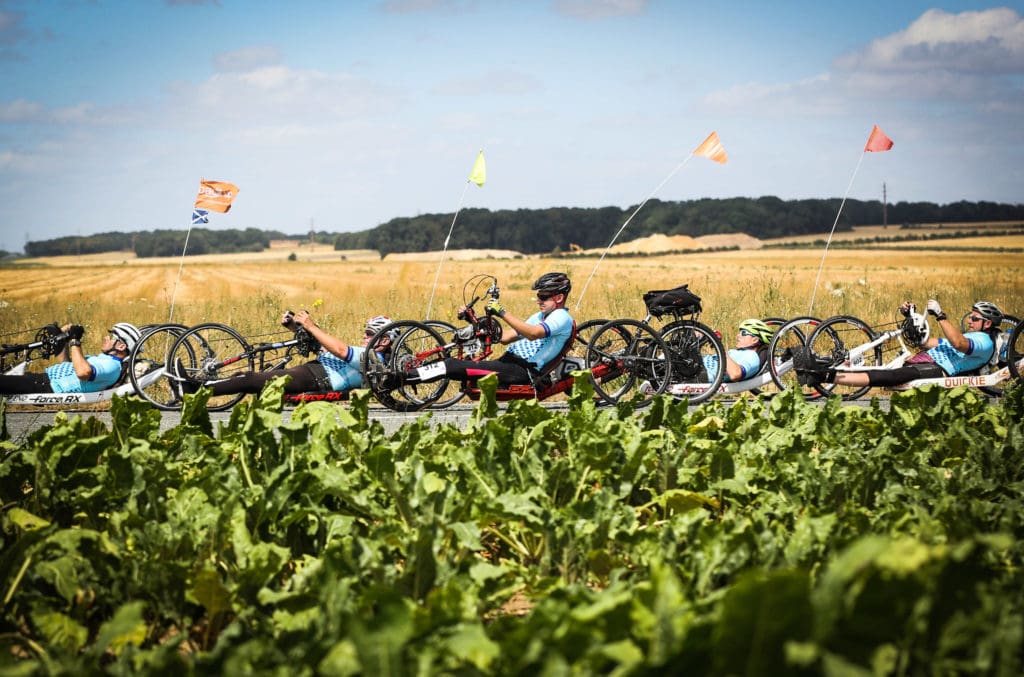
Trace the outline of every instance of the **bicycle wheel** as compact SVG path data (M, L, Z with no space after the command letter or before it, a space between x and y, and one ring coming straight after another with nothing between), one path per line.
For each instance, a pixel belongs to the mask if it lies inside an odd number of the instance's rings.
M823 322L818 318L807 316L801 316L788 321L776 330L769 347L769 362L768 367L773 381L779 390L796 389L802 392L805 399L812 399L821 397L819 390L811 386L803 386L799 384L796 373L793 369L792 356L794 349L805 345L813 331ZM831 384L822 384L826 387Z
M654 395L663 393L669 382L671 370L667 348L658 331L641 321L624 319L607 322L593 334L587 348L586 361L596 393L609 404L614 404L629 396L637 408L649 404ZM636 385L637 392L630 394Z
M1009 351L1014 331L1020 323L1019 319L1010 315L1004 315L1001 321L995 347L997 352L995 364L991 362L980 368L979 372L984 375L996 372L1011 365ZM981 391L991 396L1001 397L1006 389L1012 383L1012 379L1007 379L993 386L979 387Z
M774 317L762 318L762 320L773 332L773 339L775 334L786 322L785 318ZM781 391L774 382L758 388L754 388L748 391L755 395L760 394L772 395ZM769 370L771 360L767 357L771 354L766 346L763 349L758 351L759 356L763 355L763 359L761 367L757 374L762 375L769 372Z
M442 362L447 356L441 336L435 329L423 323L412 321L399 321L386 326L370 339L361 358L361 364L364 382L371 390L378 401L390 409L401 412L416 411L436 403L447 391L451 379L444 378L428 383L401 383L399 376L417 368Z
M136 394L160 410L169 411L180 409L182 402L179 389L174 382L169 379L166 369L171 349L177 340L189 327L178 324L166 324L164 325L151 325L143 334L130 353L128 360L128 376Z
M713 330L700 322L685 320L671 323L662 329L662 336L671 356L671 377L668 392L678 399L687 398L690 404L696 404L704 401L716 394L725 377L726 352L721 341Z
M1024 374L1024 321L1019 321L1011 334L1006 346L1007 352L1007 361L1012 376L1017 379L1021 379Z
M863 321L853 316L840 315L830 318L819 325L808 338L807 344L817 357L828 357L839 363L852 367L855 372L858 367L879 367L885 363L882 345L862 352L856 349L878 337L875 331ZM859 399L870 390L872 386L850 386L831 384L819 384L816 388L823 395L838 394L845 400Z
M172 346L168 360L168 369L174 372L176 363L180 362L184 375L204 386L256 371L253 350L243 337L230 327L217 323L204 323L191 328L184 332ZM244 397L244 392L225 395L211 395L207 403L208 411L222 411L230 408ZM172 379L175 387L180 388L180 384Z
M466 394L459 383L455 381L447 380L447 387L429 407L433 409L441 409L450 407L457 403L464 398ZM443 344L447 345L453 342L456 330L455 326L446 322L435 320L429 320L422 323L435 330L441 338Z

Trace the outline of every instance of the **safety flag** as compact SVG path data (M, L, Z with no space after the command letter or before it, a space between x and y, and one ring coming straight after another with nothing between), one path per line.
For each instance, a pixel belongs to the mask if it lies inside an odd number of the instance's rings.
M880 152L890 150L893 146L893 141L876 125L874 125L864 149L865 152Z
M207 210L199 209L194 209L192 216L192 225L204 224L209 223L208 212Z
M232 201L237 195L239 190L237 186L226 182L201 180L200 187L194 206L198 208L203 208L224 214L230 209Z
M482 187L486 180L486 166L483 151L480 150L474 164L468 179L480 187Z
M693 152L696 155L700 155L718 163L725 164L728 158L725 150L719 139L717 132L713 131Z

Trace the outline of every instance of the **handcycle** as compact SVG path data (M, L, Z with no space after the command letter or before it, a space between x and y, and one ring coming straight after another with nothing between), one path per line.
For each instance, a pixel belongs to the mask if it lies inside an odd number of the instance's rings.
M115 395L122 397L140 393L156 384L162 376L162 366L148 358L140 346L149 334L162 330L167 325L145 325L140 328L142 337L124 363L118 380L108 388L95 392L64 393L46 392L23 394L2 395L9 405L84 405L108 401ZM24 375L32 361L48 358L63 352L69 336L53 323L38 329L32 342L14 344L3 344L0 348L0 373L12 375Z
M183 403L180 379L184 377L203 385L249 373L283 369L298 357L308 357L319 352L320 345L304 328L298 327L290 339L252 343L233 328L219 323L205 323L189 327L178 325L159 336L145 336L139 345L147 344L147 351L163 356L161 374L164 378L157 386L141 390L139 394L158 409L168 411L179 410ZM210 395L206 408L211 411L228 410L244 397L246 393L233 393L224 395ZM296 402L311 399L336 399L326 393L286 395L286 401ZM175 373L179 364L182 374Z
M464 310L458 316L468 324L444 334L425 322L398 321L383 329L397 338L391 340L391 352L386 354L378 349L379 334L371 339L363 356L364 379L379 402L396 411L411 411L448 406L461 396L479 400L480 392L473 380L440 379L424 383L395 383L393 376L419 368L428 368L448 358L477 361L485 360L493 354L494 344L501 341L502 324L486 311L482 316L473 307L484 298L496 300L501 296L497 279L490 275L476 275L467 282L463 291ZM593 343L588 342L594 329L605 324L602 319L576 326L559 355L534 374L531 383L500 386L495 393L496 400L543 399L571 390L574 372L590 369L590 377L597 387L611 379L615 379L636 369L638 364L655 362L650 358L644 358L638 341L617 333L614 338L626 338L625 344L604 340L601 349L592 351ZM664 345L655 331L650 336L664 350ZM453 398L450 388L455 388L460 394ZM607 397L597 389L610 403L616 400ZM586 348L586 357L578 354Z
M815 356L833 359L837 372L865 372L894 369L904 366L915 353L909 348L923 345L930 335L930 328L926 318L911 305L906 318L881 327L872 327L862 320L851 315L840 315L827 319L814 329L806 341L807 346ZM903 391L927 385L937 385L944 388L951 388L963 385L974 387L992 396L1000 396L1012 377L1011 367L1016 370L1024 368L1020 357L1013 358L1013 346L1007 346L1006 329L1015 332L1021 323L1014 316L1004 316L991 358L985 365L973 371L959 375L917 379L898 385L886 387L889 391ZM869 391L872 386L848 386L832 384L815 384L813 388L823 395L837 394L846 400L860 399Z

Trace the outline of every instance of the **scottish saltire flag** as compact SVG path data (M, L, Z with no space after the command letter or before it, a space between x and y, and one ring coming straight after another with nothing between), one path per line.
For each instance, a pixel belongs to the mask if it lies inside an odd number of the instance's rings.
M192 225L204 224L209 223L208 211L203 209L194 209L192 217Z

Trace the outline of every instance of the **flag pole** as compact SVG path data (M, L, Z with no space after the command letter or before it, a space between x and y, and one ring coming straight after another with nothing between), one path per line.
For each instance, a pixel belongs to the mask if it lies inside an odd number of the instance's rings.
M456 211L453 217L448 234L445 238L442 253L435 276L426 314L424 319L429 320L435 293L438 282L441 269L445 259L446 253L456 220L462 206L470 181L467 180Z
M178 274L173 287L170 303L170 311L168 323L173 323L174 309L176 290L181 277L189 238L192 227L190 223L187 230L185 241L179 264Z
M856 175L866 153L862 152L842 200L831 230L827 239L813 288L808 313L808 315L812 315L817 288L819 283L828 250L834 234L841 213L853 184Z
M574 307L574 313L578 311L580 307L585 293L599 266L617 239L636 215L655 194L686 164L693 155L692 151L688 156L671 171L650 193L631 214L613 237L600 256L582 289L577 299L576 305Z
M476 183L478 187L482 187L486 181L486 166L482 148L478 154L465 185L450 226L449 232L444 242L442 253L435 276L434 282L428 303L428 307L425 319L429 320L435 293L438 282L441 269L445 259L447 250L454 228L455 223L463 204L468 187L470 183Z

